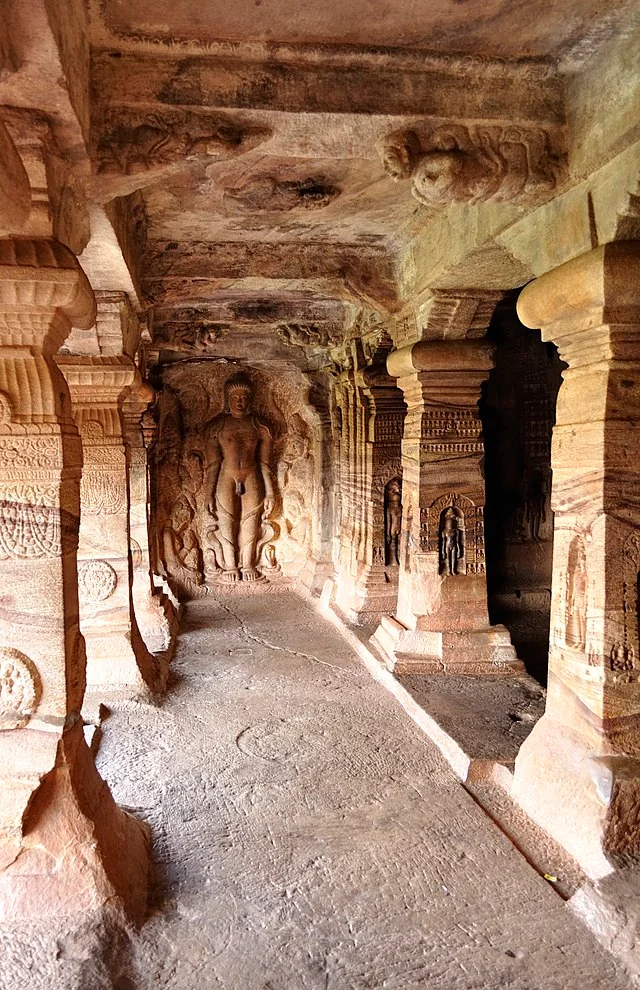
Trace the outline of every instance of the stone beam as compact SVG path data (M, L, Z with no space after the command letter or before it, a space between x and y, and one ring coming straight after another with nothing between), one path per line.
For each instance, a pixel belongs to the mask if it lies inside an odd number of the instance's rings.
M315 242L281 243L247 242L195 242L183 243L156 241L149 243L144 268L145 274L143 287L148 301L165 306L179 302L206 300L221 290L245 289L256 293L272 286L287 291L296 288L344 299L357 299L393 312L398 306L394 258L384 249L345 244L331 244Z
M92 85L97 103L153 107L203 107L240 110L251 109L291 114L375 115L382 118L410 117L512 122L528 121L558 126L564 121L563 82L547 62L513 63L478 59L434 58L427 56L369 59L357 56L344 60L333 59L325 47L315 59L251 60L224 54L189 56L168 53L95 51L92 60Z

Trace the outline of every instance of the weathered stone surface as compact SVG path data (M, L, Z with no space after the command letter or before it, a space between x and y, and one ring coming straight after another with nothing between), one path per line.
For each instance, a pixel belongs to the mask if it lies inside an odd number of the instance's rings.
M554 570L552 587L548 709L518 756L514 786L521 804L573 853L593 878L611 873L614 863L637 852L638 825L627 817L626 809L635 804L639 785L637 768L639 696L636 670L640 653L638 638L638 518L635 500L637 453L638 386L636 381L640 319L637 290L640 256L637 244L619 243L599 248L550 273L524 290L517 309L525 324L542 327L543 339L554 339L567 366L559 394L552 449L552 505L555 515ZM581 825L579 832L569 825L569 807L580 807Z
M362 654L373 630L390 669L368 666L426 726L430 676L458 685L477 726L497 723L486 747L510 734L491 705L525 681L486 675L518 672L514 644L543 681L550 644L549 706L518 751L513 791L498 798L490 789L511 780L505 761L467 760L453 730L469 731L463 704L452 705L451 738L488 808L503 808L537 863L557 851L597 878L637 856L640 517L637 502L638 244L640 240L640 24L636 1L489 2L481 12L463 4L284 3L170 4L166 0L5 3L0 48L0 256L0 571L0 711L3 897L17 915L41 893L41 912L68 905L72 887L97 926L77 937L127 941L112 915L99 917L105 899L142 913L146 837L115 806L95 774L77 721L87 677L92 690L83 705L97 723L107 692L130 698L164 687L180 598L216 596L222 583L240 608L262 608L293 638L297 615L279 614L282 591L297 585L337 610ZM339 952L312 974L306 956L289 983L411 983L406 966L355 971ZM451 971L434 959L428 981L530 984L537 973ZM255 742L269 763L290 744L275 731ZM527 343L513 312L516 291L536 277L520 298L521 319L544 332ZM271 986L270 974L246 970L218 981ZM567 361L552 449L549 443L561 360ZM416 959L400 925L397 959ZM495 304L512 306L497 334ZM413 698L393 677L410 676ZM181 807L185 780L170 789ZM124 963L111 982L127 983Z
M82 453L66 385L52 358L69 333L72 321L87 328L95 320L95 301L89 283L70 250L56 241L17 239L0 241L0 389L3 401L0 422L0 571L2 575L3 607L0 619L0 779L0 912L4 918L50 917L97 908L109 902L140 918L145 908L148 858L144 828L117 808L106 785L98 775L83 736L79 713L85 689L85 646L78 627L77 554Z
M629 985L622 972L574 917L550 884L537 874L459 784L434 747L380 686L376 685L339 636L305 602L292 595L237 597L227 592L214 601L191 602L175 663L179 678L163 709L137 704L120 705L105 725L98 763L121 801L147 818L157 839L154 912L138 934L131 931L116 954L107 950L114 933L88 932L67 927L56 935L59 952L47 951L53 943L49 928L32 935L27 927L3 931L3 988L17 990L27 978L34 990L134 984L142 990L217 984L226 988L273 986L395 987L497 988L576 990L586 985L621 990Z

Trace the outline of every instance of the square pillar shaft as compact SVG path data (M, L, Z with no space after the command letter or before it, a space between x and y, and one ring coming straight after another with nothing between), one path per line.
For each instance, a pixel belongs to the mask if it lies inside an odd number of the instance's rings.
M396 619L383 619L374 639L396 672L453 670L466 673L514 672L517 660L506 628L489 625L487 598L483 515L485 495L482 461L484 450L477 406L481 386L492 365L492 348L484 341L472 340L422 341L391 353L387 363L390 374L397 378L407 406L402 443L403 496L402 544Z
M548 698L545 714L522 747L516 765L514 794L527 811L578 859L592 877L606 874L618 860L640 852L637 824L628 815L640 798L640 646L638 639L640 544L640 244L619 242L596 249L539 278L522 292L518 306L519 318L528 326L542 329L543 340L555 341L567 366L560 391L552 447L552 506L555 513Z
M75 419L82 439L84 463L80 488L81 512L78 554L78 575L80 598L80 624L87 650L87 712L91 712L100 702L122 697L133 698L162 690L167 672L149 653L139 633L133 612L129 530L129 503L126 454L120 414L120 402L133 381L136 369L131 359L123 355L103 356L60 355L58 364L69 386Z
M2 602L0 613L0 918L13 919L80 913L116 902L139 918L145 909L148 864L147 839L143 826L117 808L105 783L100 779L84 739L80 710L85 689L85 655L78 614L77 557L80 474L83 457L66 384L52 357L74 324L90 327L96 315L92 290L73 253L56 241L28 239L0 240L0 583Z

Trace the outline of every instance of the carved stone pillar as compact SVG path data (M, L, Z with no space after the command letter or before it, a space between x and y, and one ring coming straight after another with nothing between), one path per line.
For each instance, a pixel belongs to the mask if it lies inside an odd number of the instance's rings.
M132 913L142 915L146 899L147 863L146 836L141 825L118 809L98 774L84 739L80 712L85 686L84 644L78 628L78 594L76 561L82 452L66 386L52 356L70 332L71 323L89 327L96 316L92 291L73 254L57 241L24 239L0 241L0 625L0 914L7 919L78 913L121 899Z
M340 493L339 497L340 517L337 521L338 532L337 551L334 561L335 600L339 609L353 621L357 621L357 615L353 612L363 544L366 539L366 508L363 504L368 486L366 475L368 468L364 456L364 436L368 419L368 404L363 399L362 391L356 380L355 371L343 371L336 383L335 394L339 435L338 448Z
M392 614L396 609L399 566L399 538L395 536L394 520L400 521L402 473L401 450L403 422L405 409L402 393L383 365L375 364L358 373L358 393L361 416L357 447L359 456L358 493L357 501L362 519L356 566L357 576L348 614L352 620L361 623L378 623L384 614Z
M543 340L555 342L568 368L563 372L552 444L552 507L555 512L548 697L545 714L523 745L516 763L513 793L529 814L572 853L591 876L605 875L619 859L640 853L637 809L640 799L640 645L638 637L640 550L640 244L618 243L598 248L539 278L521 293L517 311L524 325L542 329Z
M336 486L334 472L332 422L329 404L330 380L328 375L317 374L310 377L308 401L316 416L316 427L318 439L317 450L318 460L316 477L322 480L321 484L315 484L314 501L312 510L316 518L312 530L311 554L299 579L301 585L314 595L320 595L326 581L331 578L332 570L333 502L331 498Z
M455 671L467 673L493 673L511 669L516 658L507 629L489 625L485 565L483 513L485 497L481 464L484 452L477 406L481 385L492 365L491 348L484 340L453 340L449 341L421 341L390 353L387 362L389 374L397 378L407 405L402 444L403 486L403 516L397 612L395 618L383 618L374 638L395 671Z
M136 370L131 358L120 355L94 356L60 355L58 364L69 386L75 419L82 439L84 463L81 485L81 512L78 563L81 629L86 641L87 659L87 698L84 709L92 715L99 702L121 697L130 698L162 690L166 680L166 666L150 655L139 633L133 610L130 574L130 555L126 456L120 414L120 402L133 381Z
M150 653L164 652L170 647L172 640L173 607L166 597L153 585L150 551L150 502L147 454L142 427L142 417L155 397L155 391L141 379L140 374L136 372L133 384L122 402L122 418L127 459L129 505L129 529L132 575L132 598L135 617L143 640Z

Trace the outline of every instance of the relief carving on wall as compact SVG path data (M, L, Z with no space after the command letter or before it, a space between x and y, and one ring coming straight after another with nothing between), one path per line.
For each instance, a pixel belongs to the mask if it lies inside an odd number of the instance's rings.
M78 585L80 602L91 604L102 602L112 596L117 586L117 576L113 567L107 561L92 559L80 564L78 571Z
M98 168L101 173L129 175L200 158L226 159L234 157L265 141L271 135L269 130L238 125L228 117L177 110L157 112L135 118L131 111L111 108L106 116L103 136L97 149Z
M228 378L224 385L225 411L213 420L207 429L205 437L205 483L208 499L207 509L222 555L220 581L226 583L261 580L263 576L257 568L257 548L261 524L268 519L274 508L274 487L271 473L272 439L268 426L251 412L252 385L249 378L240 372Z
M260 584L300 569L310 552L316 491L314 445L316 440L301 393L288 383L251 369L234 370L216 362L197 362L185 367L167 366L164 371L165 386L160 399L160 429L158 445L158 523L160 550L166 572L180 593L196 593L198 586L220 584L234 586Z
M340 194L340 190L321 177L311 177L300 180L280 180L271 176L250 179L238 188L227 188L224 194L224 202L226 207L239 212L287 212L297 208L303 208L309 210L317 210L325 207Z
M25 655L16 649L0 646L0 731L21 728L27 724L37 707L41 692L40 678L35 664Z

